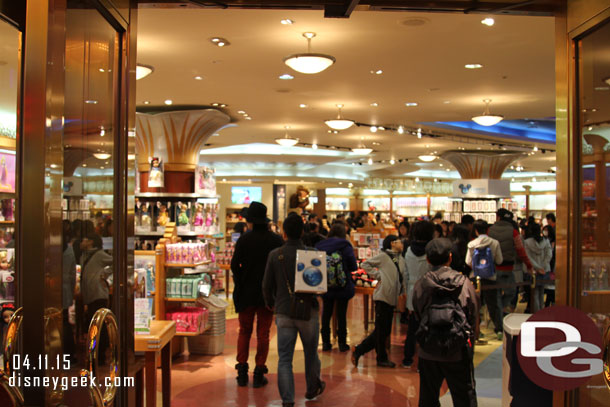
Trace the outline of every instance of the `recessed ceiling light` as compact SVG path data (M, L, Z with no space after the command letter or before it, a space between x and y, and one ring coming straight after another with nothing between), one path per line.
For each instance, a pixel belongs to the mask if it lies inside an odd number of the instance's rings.
M448 100L443 102L445 104L449 104L452 102Z
M377 126L371 126L370 129L370 131L374 133L377 132L378 129Z
M282 19L281 22L281 24L286 25L291 25L295 23L295 21L290 19Z
M368 160L368 164L371 165L373 164L373 162L372 158L369 158Z
M315 141L312 145L312 149L317 150L318 148L317 142L316 144Z
M164 101L164 104L167 105L172 105L173 103L174 102L170 99L168 99Z
M484 19L480 22L483 24L490 27L494 25L495 24L495 20L493 18L489 17Z
M414 107L418 106L418 103L416 102L408 102L404 104L408 107Z
M83 162L82 167L87 167L87 165L88 164L84 163Z
M429 162L434 161L437 157L438 156L432 155L421 155L417 157L422 161L427 162Z
M237 111L238 114L246 115L246 112L242 110Z
M227 107L227 105L223 103L219 105L221 106L219 107L225 108L223 107Z
M146 105L150 104L150 101L144 101L143 103Z
M214 107L218 107L220 105L217 103L212 103L210 104Z
M390 164L393 165L395 164L395 160L393 158L390 160Z
M483 67L481 64L475 63L471 63L473 64L466 64L465 67L467 69L479 69Z
M249 116L245 117L245 120L251 120L253 119Z
M105 69L101 68L99 68L99 72L100 72L104 73L105 71Z
M383 70L379 69L374 69L376 70L371 70L370 73L372 74L381 75L383 72Z
M85 103L88 104L96 104L99 102L96 100L86 100Z
M378 146L382 144L379 142L372 142L371 144L375 146Z
M303 104L303 103L298 106L301 108L306 108L309 106L307 104Z
M373 107L378 107L378 103L376 102L374 102L369 105Z
M293 76L289 74L283 74L278 77L278 78L282 80L290 80L294 79L294 76Z
M219 47L223 47L231 45L230 44L230 42L224 38L220 37L213 37L209 39L213 44Z
M195 76L194 79L197 80L203 80L203 77L201 76Z
M211 135L214 137L217 137L221 135L219 133L215 133Z

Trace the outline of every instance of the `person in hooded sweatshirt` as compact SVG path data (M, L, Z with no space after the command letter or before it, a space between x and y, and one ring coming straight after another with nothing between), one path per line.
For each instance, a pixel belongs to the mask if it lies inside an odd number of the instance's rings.
M375 348L377 355L377 366L394 368L396 364L389 360L386 347L386 342L391 333L394 310L397 304L399 296L404 293L404 280L403 276L406 270L405 260L402 256L402 241L397 235L387 235L383 242L383 250L376 256L363 262L361 266L371 277L378 280L379 282L373 294L373 298L375 305L375 330L357 346L352 349L351 361L354 367L358 366L359 358Z
M529 222L526 231L524 247L534 268L538 280L545 280L550 281L550 276L551 268L550 264L552 259L552 248L548 239L543 238L540 224L533 222ZM534 304L535 310L541 310L544 306L544 284L537 283L534 292Z
M473 223L473 228L476 238L468 244L468 249L466 255L466 264L472 268L473 259L475 250L487 247L490 247L493 258L495 264L500 265L504 261L500 245L498 241L488 236L487 233L489 226L487 222L483 220L478 220ZM499 338L503 330L502 320L503 316L500 304L499 294L497 289L493 288L496 283L496 275L488 279L480 278L481 286L481 297L486 305L491 319L494 324L494 331Z
M414 312L412 295L415 283L430 270L429 264L426 259L425 248L428 242L431 241L434 235L434 223L427 221L419 221L413 225L413 240L405 255L406 271L404 278L407 286L407 309L409 313L408 322L408 328L404 346L404 356L401 367L408 368L412 366L415 353L416 343L415 334L418 327Z
M343 270L346 276L346 283L344 287L329 287L328 291L323 296L323 301L322 324L321 331L323 346L322 351L328 351L332 350L330 323L333 313L333 309L336 305L336 311L338 326L338 336L339 350L344 353L350 349L347 343L347 312L349 300L355 295L355 286L352 276L352 272L358 269L357 263L352 245L346 238L346 227L344 222L336 221L331 227L328 238L320 242L316 245L316 249L324 251L329 255L336 253L341 254Z

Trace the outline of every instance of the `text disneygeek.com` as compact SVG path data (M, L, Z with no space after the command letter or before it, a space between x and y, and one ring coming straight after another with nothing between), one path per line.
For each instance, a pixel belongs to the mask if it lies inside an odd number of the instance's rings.
M37 387L50 388L54 390L60 389L65 391L70 388L81 387L88 388L93 385L98 386L102 384L106 387L114 386L117 387L135 387L135 377L107 377L103 379L101 383L94 377L75 376L73 377L51 377L45 376L41 377L35 376L36 377L23 376L18 373L14 373L9 379L9 385L12 387Z

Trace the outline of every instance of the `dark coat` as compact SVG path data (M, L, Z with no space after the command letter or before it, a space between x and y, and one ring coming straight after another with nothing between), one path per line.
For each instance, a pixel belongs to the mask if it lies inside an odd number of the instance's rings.
M283 245L283 240L279 235L267 230L267 225L255 225L253 230L242 235L236 243L233 257L231 263L231 268L235 286L233 296L235 308L238 313L251 306L260 307L265 306L262 290L262 283L268 256L271 251Z
M335 287L333 288L329 288L327 293L323 295L323 298L328 299L349 299L353 297L355 293L355 285L351 273L358 270L357 263L352 245L348 240L336 237L332 237L318 243L315 247L319 250L325 251L329 255L336 252L340 253L343 259L343 269L347 277L346 286L342 288Z

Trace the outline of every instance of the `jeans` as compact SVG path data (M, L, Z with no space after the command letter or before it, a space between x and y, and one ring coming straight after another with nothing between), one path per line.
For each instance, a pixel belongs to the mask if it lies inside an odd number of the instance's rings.
M358 355L362 355L374 349L376 349L378 363L387 361L388 357L386 347L386 342L391 333L394 311L394 307L382 301L375 301L375 327L373 332L356 347L356 352Z
M446 379L452 398L453 406L458 407L476 407L477 403L472 355L472 350L464 350L464 356L461 361L453 362L442 362L429 360L420 358L418 367L420 375L419 407L440 407L439 396L442 383Z
M545 306L544 299L544 295L545 291L544 289L544 285L538 283L534 289L533 294L533 301L535 309L535 311L541 310ZM531 309L532 312L534 312L534 309Z
M323 343L327 343L330 344L331 340L331 331L330 324L333 313L334 306L336 305L336 312L338 327L338 332L337 330L339 344L347 344L347 312L349 299L328 299L324 298L323 302L322 325L321 332Z
M293 370L292 365L297 335L300 336L305 357L305 373L308 393L313 393L318 389L320 382L320 376L321 364L317 352L319 340L319 319L317 311L313 309L310 321L294 320L285 315L279 314L276 315L277 334L277 342L279 359L278 364L278 387L283 403L293 403L295 395Z
M501 311L510 305L514 297L516 292L514 272L510 271L502 271L498 270L496 273L496 281L498 285L513 285L509 288L502 288L498 289L498 293L500 298Z
M488 312L492 321L494 325L494 331L497 333L503 331L503 327L502 322L503 318L502 309L500 306L499 290L492 288L497 284L493 280L481 279L481 295L483 303L487 306Z
M408 319L408 324L407 335L405 340L404 349L404 356L403 363L408 364L412 364L415 353L416 345L416 339L415 335L418 328L419 324L415 315L414 311L410 311Z
M269 351L270 333L270 329L273 318L273 312L264 307L259 307L251 306L239 313L239 331L237 349L237 362L243 364L248 363L249 353L250 341L253 330L254 322L255 316L257 320L257 350L255 360L256 366L265 366Z

